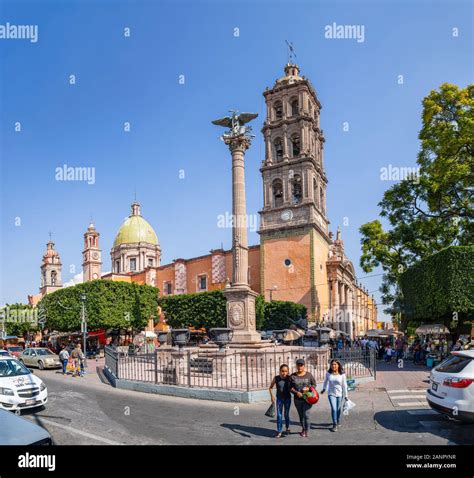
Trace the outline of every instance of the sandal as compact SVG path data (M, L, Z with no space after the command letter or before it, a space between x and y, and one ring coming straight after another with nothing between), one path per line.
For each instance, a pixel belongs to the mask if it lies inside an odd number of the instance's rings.
M282 438L282 433L281 432L279 433L274 437L278 439L281 438Z

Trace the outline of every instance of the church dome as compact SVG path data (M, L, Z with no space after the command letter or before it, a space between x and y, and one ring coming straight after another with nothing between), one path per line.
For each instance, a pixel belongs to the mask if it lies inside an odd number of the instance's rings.
M115 247L123 244L142 243L146 243L156 245L158 245L158 239L153 227L140 215L140 205L137 203L132 203L132 213L124 222L120 228L115 238L113 246Z

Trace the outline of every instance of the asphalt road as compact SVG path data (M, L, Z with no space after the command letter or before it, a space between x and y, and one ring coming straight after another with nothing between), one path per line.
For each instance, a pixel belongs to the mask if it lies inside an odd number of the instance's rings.
M440 416L429 409L422 399L423 390L410 390L420 404L411 406L409 410L399 407L396 396L382 388L351 392L350 398L357 404L349 416L343 416L341 429L337 433L330 432L330 418L329 405L325 394L312 411L312 428L308 439L300 438L296 410L292 407L292 435L279 440L275 439L275 420L265 417L264 413L269 404L236 404L204 401L158 396L137 392L118 390L105 383L69 376L65 377L51 370L34 372L48 384L49 401L45 409L36 411L25 411L23 415L41 425L51 433L56 444L305 444L392 444L419 445L474 444L474 425L457 423Z

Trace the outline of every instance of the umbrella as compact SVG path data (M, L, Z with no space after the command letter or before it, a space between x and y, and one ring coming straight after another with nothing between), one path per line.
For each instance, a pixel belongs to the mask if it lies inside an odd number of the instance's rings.
M286 341L295 341L301 338L303 334L302 334L298 331L289 329L284 336L283 340Z
M363 334L366 335L369 337L380 337L382 331L379 332L377 329L370 329Z
M448 328L445 325L441 324L424 324L422 325L416 329L415 333L418 334L422 335L435 334L449 334L450 332Z
M157 336L157 334L153 332L149 331L146 331L145 333L145 337L148 338L156 338Z

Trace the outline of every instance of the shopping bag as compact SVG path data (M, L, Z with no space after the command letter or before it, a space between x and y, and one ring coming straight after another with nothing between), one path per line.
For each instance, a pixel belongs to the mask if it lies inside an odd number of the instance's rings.
M343 407L343 413L344 415L348 415L350 410L354 408L356 405L355 403L348 399L347 399L344 404Z
M275 405L272 403L265 413L265 415L272 418L275 417L276 412L275 409Z

